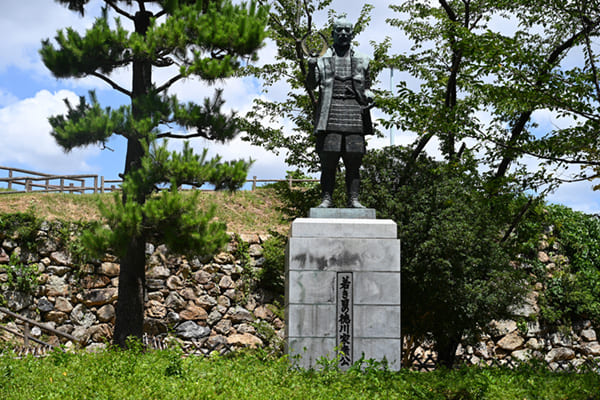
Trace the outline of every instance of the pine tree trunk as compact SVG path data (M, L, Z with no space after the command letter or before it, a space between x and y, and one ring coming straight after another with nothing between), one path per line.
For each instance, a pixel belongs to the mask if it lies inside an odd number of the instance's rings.
M143 334L145 277L145 239L144 234L130 238L126 254L121 261L118 292L118 297L113 343L125 349L127 338L131 336L141 339ZM143 111L136 105L136 100L146 95L152 87L152 64L147 60L134 60L132 70L132 113L135 119L144 118ZM146 135L142 132L130 132L128 138L127 152L124 170L124 177L140 166L141 159L144 155L144 150L139 140ZM135 17L135 24L136 32L145 36L150 23L151 12L139 11ZM137 203L144 204L147 193L137 193L132 196ZM124 203L128 200L124 193L123 198Z
M113 338L113 344L117 345L122 348L126 348L126 340L130 335L141 339L143 334L144 308L145 272L145 239L137 237L131 239L128 248L127 253L121 261L119 280L115 327Z

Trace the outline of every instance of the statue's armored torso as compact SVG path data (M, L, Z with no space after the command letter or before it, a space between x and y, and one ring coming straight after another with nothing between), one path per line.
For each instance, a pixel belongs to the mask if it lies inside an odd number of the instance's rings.
M336 56L332 56L332 64L334 76L332 99L327 124L327 131L333 132L354 133L362 133L363 129L362 111L355 92L352 81L352 59L348 54L342 57Z

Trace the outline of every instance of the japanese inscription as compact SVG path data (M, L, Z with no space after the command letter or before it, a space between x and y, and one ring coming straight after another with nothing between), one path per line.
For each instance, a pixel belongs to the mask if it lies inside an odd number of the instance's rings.
M337 347L340 353L339 365L341 369L347 369L352 365L353 361L353 299L352 295L353 287L352 272L337 272Z

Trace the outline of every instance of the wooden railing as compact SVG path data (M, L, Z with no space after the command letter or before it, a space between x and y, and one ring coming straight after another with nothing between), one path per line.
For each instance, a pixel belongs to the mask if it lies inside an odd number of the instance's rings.
M5 194L37 192L88 193L102 193L120 190L122 180L118 179L114 180L107 180L103 176L93 175L56 175L16 168L0 166L0 171L7 171L7 177L0 177L0 184L5 183L4 190L0 190L0 194ZM259 184L281 182L288 182L290 189L295 183L314 182L318 182L318 179L294 179L290 177L283 179L259 179L255 176L251 179L246 180L247 183L251 183L251 190L255 191Z
M75 344L83 344L80 340L73 336L55 329L49 327L41 323L22 316L13 312L6 308L0 306L0 312L8 315L23 322L22 332L19 332L0 324L0 328L14 335L23 339L24 347L29 347L31 341L48 347L54 348L59 346L48 343L36 338L31 335L31 326L36 326L55 335L59 336L71 341Z
M114 185L122 180L107 180L97 175L56 175L16 168L0 166L0 170L7 171L7 177L0 177L0 183L6 183L6 190L0 191L0 194L4 194L28 192L54 192L85 193L89 192L96 193L102 193L117 190L121 187ZM107 186L107 184L112 184L112 186Z

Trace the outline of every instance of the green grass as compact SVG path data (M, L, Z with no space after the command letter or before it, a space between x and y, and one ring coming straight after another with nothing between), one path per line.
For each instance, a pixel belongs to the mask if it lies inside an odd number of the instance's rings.
M293 369L285 358L271 358L260 352L238 354L232 357L219 357L208 359L194 357L184 358L176 351L153 351L145 353L133 351L108 351L92 354L68 354L56 352L43 359L27 358L18 360L5 356L0 357L0 399L236 399L428 399L596 399L600 398L600 376L593 373L578 374L556 373L530 366L518 370L466 368L457 370L442 370L426 373L403 371L398 373L368 369L362 372L357 369L344 373L333 370L318 371L300 371Z

